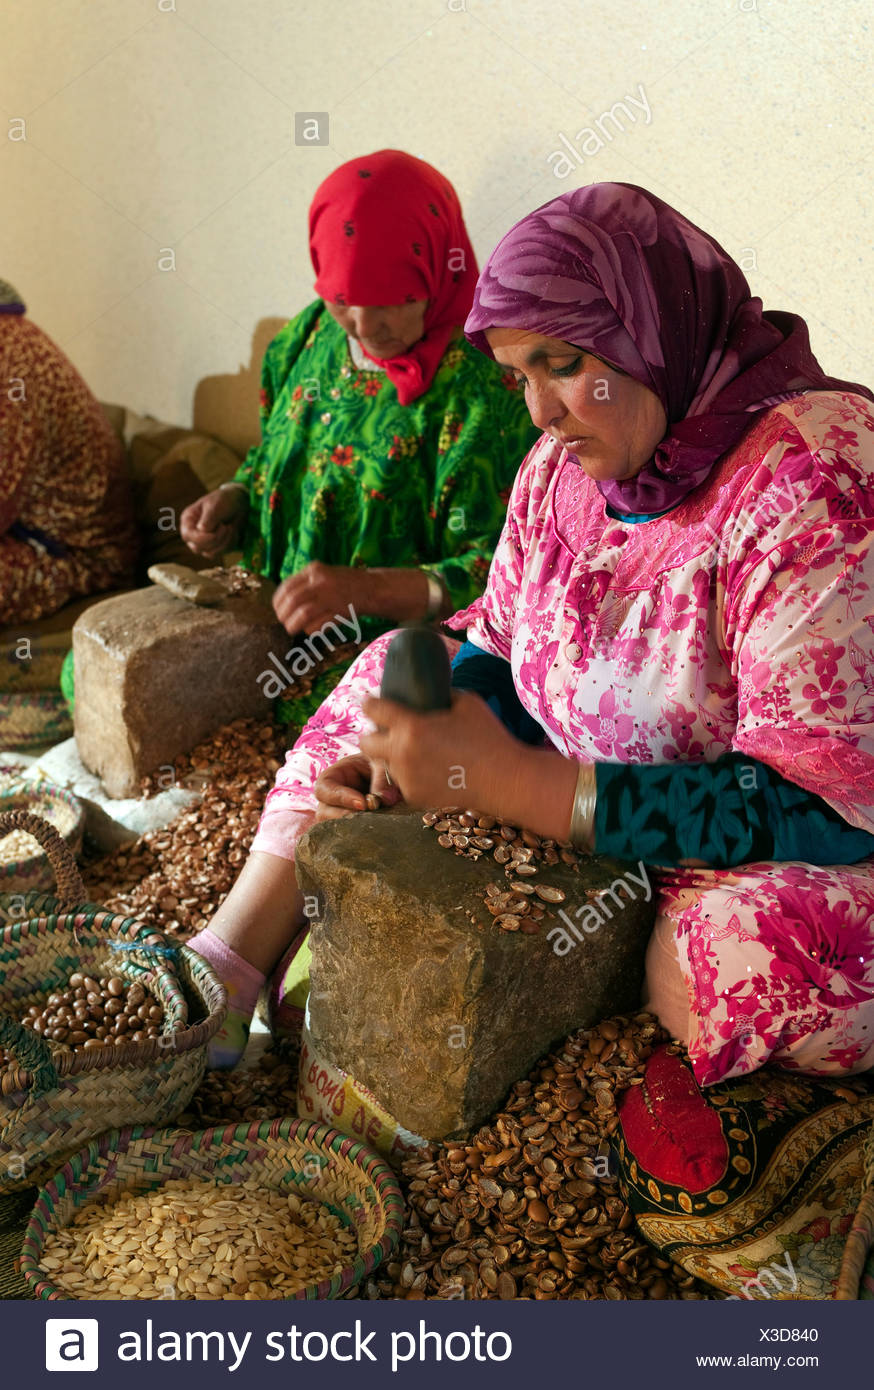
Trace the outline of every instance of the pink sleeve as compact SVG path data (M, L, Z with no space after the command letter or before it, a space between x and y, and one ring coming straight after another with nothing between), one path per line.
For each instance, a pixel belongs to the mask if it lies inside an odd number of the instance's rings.
M870 618L874 571L874 498L853 494L852 478L838 469L833 479L825 473L822 455L815 461L803 446L786 452L771 481L759 487L727 566L725 620L729 662L738 687L738 716L734 747L768 764L789 780L827 800L851 825L874 832L874 624ZM783 489L782 506L773 507L774 491Z
M445 626L456 631L467 629L467 638L486 652L509 661L515 623L516 605L522 591L525 545L533 478L537 461L538 446L536 444L524 461L514 483L503 528L494 552L484 593L469 606L446 621Z
M292 808L284 808L280 802L265 806L249 852L263 852L294 862L297 841L313 825L314 813L296 811ZM277 789L268 794L268 801Z
M251 851L268 853L293 861L297 841L312 823L318 805L312 787L320 774L342 758L359 752L359 737L368 724L360 708L364 696L378 693L387 648L395 633L390 632L376 639L360 654L339 683L307 723L276 776L275 783L268 795Z

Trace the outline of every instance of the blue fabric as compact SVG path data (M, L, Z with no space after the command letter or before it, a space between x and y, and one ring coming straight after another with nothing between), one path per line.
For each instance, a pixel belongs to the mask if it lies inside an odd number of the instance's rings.
M623 514L616 511L608 505L606 508L607 514L613 519L624 523L633 524L644 523L665 515L665 512L653 514Z
M819 797L782 778L771 769L765 768L766 779L763 790L769 822L774 826L775 844L774 859L828 865L854 864L874 854L874 835L849 825L840 814Z
M465 641L452 661L452 688L462 690L468 690L481 696L500 720L521 742L536 744L543 742L544 731L522 706L514 687L511 668L508 662L483 651L470 641Z
M660 765L596 764L595 844L599 853L669 867L687 860L702 860L708 867L723 868L759 861L797 861L822 865L853 864L874 854L874 835L852 827L820 797L795 785L760 761L739 753L729 753L711 763L672 763Z

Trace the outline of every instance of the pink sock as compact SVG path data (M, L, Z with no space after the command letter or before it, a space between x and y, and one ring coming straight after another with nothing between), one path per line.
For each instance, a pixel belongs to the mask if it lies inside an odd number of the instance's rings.
M211 965L228 992L228 1012L222 1028L211 1040L208 1051L208 1066L212 1068L231 1068L239 1061L246 1047L252 1015L261 989L265 982L265 976L237 953L222 939L206 927L188 944Z

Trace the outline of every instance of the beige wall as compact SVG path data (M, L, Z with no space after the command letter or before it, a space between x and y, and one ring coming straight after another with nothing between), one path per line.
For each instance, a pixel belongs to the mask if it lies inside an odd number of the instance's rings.
M0 25L0 272L23 293L33 317L64 347L99 396L178 423L194 422L242 448L256 435L258 362L273 331L313 296L305 235L307 202L321 177L352 155L388 146L405 148L439 166L455 183L481 260L512 221L565 188L606 178L644 184L715 235L742 264L767 307L791 309L808 318L815 352L831 372L874 383L871 284L874 268L873 143L867 104L874 67L874 13L869 0L626 0L249 0L1 0ZM295 145L295 111L329 113L329 147ZM576 147L580 159L568 155L560 135Z

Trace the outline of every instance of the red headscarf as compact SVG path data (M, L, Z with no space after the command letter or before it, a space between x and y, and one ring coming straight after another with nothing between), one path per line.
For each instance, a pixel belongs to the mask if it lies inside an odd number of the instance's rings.
M471 307L478 270L456 193L448 180L426 162L397 150L384 150L340 165L317 189L309 213L310 254L316 275L315 291L326 301L353 306L394 305L428 298L423 337L406 352L390 359L376 359L397 388L399 402L405 406L427 391L454 330L463 323Z

